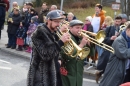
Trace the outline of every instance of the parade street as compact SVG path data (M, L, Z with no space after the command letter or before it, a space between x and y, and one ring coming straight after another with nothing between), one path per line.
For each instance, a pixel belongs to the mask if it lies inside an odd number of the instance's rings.
M14 55L4 52L0 50L0 86L26 86L27 76L28 69L29 65L29 59L27 59L23 57L14 56ZM94 76L86 74L84 74L83 82L83 86L97 86L99 85L95 83Z

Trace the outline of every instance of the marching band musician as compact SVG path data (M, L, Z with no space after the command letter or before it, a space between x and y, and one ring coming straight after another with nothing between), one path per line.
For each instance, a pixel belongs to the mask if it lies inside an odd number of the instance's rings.
M62 66L61 75L63 86L82 86L83 78L83 71L84 59L80 60L82 59L72 58L72 57L67 55L63 52L61 52L62 61L61 68ZM69 32L71 35L71 39L81 48L85 47L85 45L91 43L86 39L88 38L83 37L81 40L79 32L83 29L82 28L83 22L79 20L72 20L71 22L70 20L69 28ZM74 53L73 51L72 53Z
M104 43L110 46L111 46L113 42L117 37L119 33L119 29L121 29L119 27L121 23L122 19L120 16L117 16L114 21L114 25L112 26L107 27L105 31L106 35L106 36L103 42ZM109 59L110 53L109 51L103 49L103 52L98 60L97 66L97 70L98 70L96 73L96 81L98 84L99 79L104 72L106 68L107 63Z
M61 37L59 41L59 39L55 33L56 30L57 32L57 26L58 28L60 23L62 19L62 18L58 11L56 10L52 11L50 11L47 15L47 20L46 24L41 25L37 27L37 30L33 33L32 38L32 58L30 64L29 72L28 73L28 77L27 86L62 86L62 83L60 75L60 66L58 62L58 58L60 57L60 47L64 45L65 42L70 41L70 34L68 33L64 33Z
M112 45L113 49L114 47L115 53L113 54L111 54L106 68L103 78L100 83L99 86L118 86L123 83L130 82L130 24L129 24L126 29L126 30L121 33L120 36L117 37L114 41ZM122 84L121 86L123 86Z

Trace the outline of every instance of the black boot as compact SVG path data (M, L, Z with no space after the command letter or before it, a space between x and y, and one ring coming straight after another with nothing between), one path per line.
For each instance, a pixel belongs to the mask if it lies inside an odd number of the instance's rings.
M12 46L11 49L16 49L16 46Z
M22 50L22 45L19 45L19 50L22 51L23 49Z
M7 45L6 49L7 48L11 48L11 46Z
M20 45L17 46L19 47L15 50L19 51L22 51L22 49Z

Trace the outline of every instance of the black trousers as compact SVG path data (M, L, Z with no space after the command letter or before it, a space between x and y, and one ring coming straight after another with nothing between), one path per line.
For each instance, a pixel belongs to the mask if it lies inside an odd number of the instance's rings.
M130 68L126 70L126 75L125 76L124 83L129 82L130 82Z
M103 74L105 70L109 59L110 53L109 51L105 50L103 50L103 52L99 58L98 57L97 70L101 70L100 74L102 75Z
M9 34L8 32L8 46L16 47L16 38L15 34Z
M0 31L0 40L1 38L1 29Z

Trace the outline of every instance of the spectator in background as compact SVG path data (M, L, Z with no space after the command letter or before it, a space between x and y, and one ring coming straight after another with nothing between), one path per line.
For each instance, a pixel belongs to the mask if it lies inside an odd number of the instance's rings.
M48 6L47 8L47 3L45 1L42 5L42 8L38 16L38 22L40 23L44 23L45 19L46 16L49 11Z
M99 20L100 23L98 24L100 24L98 32L100 30L103 23L105 19L105 15L106 11L102 10L103 9L102 5L98 4L96 4L95 7L95 13L93 17L93 18L96 17L100 17L100 22ZM96 31L96 33L97 33L97 32Z
M19 13L19 9L18 8L14 8L13 13L8 19L8 26L7 30L8 36L8 43L6 48L8 48L15 49L16 47L16 33L19 27L21 19L21 17Z
M6 12L7 10L8 12L9 6L9 1L7 0L1 0L0 3L0 40L1 38L1 30L3 29L5 20Z
M21 16L22 14L22 16L24 20L25 13L28 9L27 8L26 4L25 3L23 7L20 11Z
M94 33L98 33L99 29L100 30L103 23L105 19L105 13L106 13L103 9L102 5L98 4L96 4L95 7L95 13L93 17L92 24L93 26L93 31ZM95 48L96 48L95 51L95 59L98 59L101 55L103 51L103 49L101 47L96 45ZM98 22L94 22L93 24L93 21L97 21ZM95 25L96 25L96 26L95 27Z
M93 28L91 24L92 18L93 17L89 16L85 18L85 23L83 27L83 31L84 30L88 31L93 32Z
M55 5L51 5L50 11L55 10L57 10L57 6Z
M29 9L33 8L33 3L29 2L26 2L27 9Z
M91 25L92 17L91 16L87 16L85 19L85 23L83 27L83 30L91 32L93 32L93 26ZM89 62L89 58L93 59L92 60L92 63L95 63L95 61L94 57L95 53L94 46L91 42L90 45L87 46L90 47L90 52L87 58L88 63ZM90 36L92 37L91 34Z
M113 17L107 16L106 15L104 22L101 27L101 30L105 30L107 27L112 26L114 22L112 18Z
M33 16L31 19L31 22L29 27L27 31L27 35L26 40L27 44L29 45L27 50L26 51L26 52L31 53L32 48L31 45L31 41L32 43L31 38L32 33L36 30L38 24L37 23L37 18L38 20L37 16Z
M23 26L21 21L20 24L20 25L18 29L16 34L17 40L17 45L19 47L15 50L20 51L24 50L22 49L24 44L24 39L26 32L25 28Z
M14 8L18 8L19 9L18 3L15 1L14 3L13 1L13 5L12 3L13 7L12 12Z
M74 20L74 14L71 12L69 12L67 16L67 21L69 22L73 20Z
M36 16L38 16L38 13L34 10L36 9L32 8L29 10L30 12L31 17Z
M16 9L20 10L19 9L18 3L16 1L12 3L13 6L11 7L13 7L11 12L9 13L8 17L12 16L14 13L13 14L14 11L12 10ZM20 12L21 11L19 11L19 12Z
M117 15L122 17L122 21L121 25L125 24L126 21L127 23L128 18L126 14L121 14Z
M27 9L28 9L25 13L25 14L24 18L22 22L23 22L23 25L27 32L30 22L31 22L31 17L36 16L34 15L38 15L37 14L33 8L33 3L29 2L26 2ZM24 39L24 46L23 46L25 50L27 49L28 45L26 43L26 39ZM27 36L27 35L28 34L24 35ZM26 38L26 37L25 36L25 38Z

